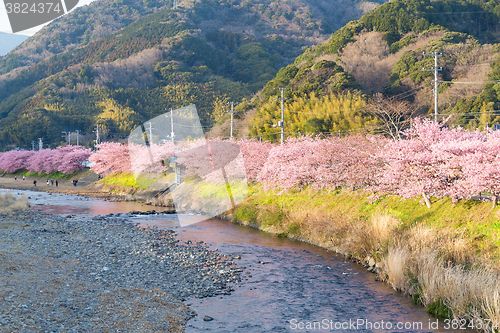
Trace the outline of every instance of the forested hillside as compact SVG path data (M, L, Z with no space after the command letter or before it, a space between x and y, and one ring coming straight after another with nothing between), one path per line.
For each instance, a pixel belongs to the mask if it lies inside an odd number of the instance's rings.
M431 69L434 65L434 59L422 53L440 52L439 65L443 69L439 74L439 97L440 119L451 116L449 123L473 128L500 123L498 110L500 106L500 63L498 59L500 36L500 1L461 1L395 0L384 4L357 20L351 22L337 31L325 43L309 48L290 65L279 71L263 90L263 104L251 122L251 135L268 135L278 130L272 127L280 116L276 99L279 94L277 87L287 87L285 95L289 102L285 114L286 132L318 132L347 131L358 128L373 129L381 127L387 118L376 112L376 104L382 102L385 106L404 101L406 109L413 109L407 115L433 113L433 93L430 88L435 74L422 68ZM360 95L365 104L352 107L328 107L333 98L340 101L346 99L344 89L350 90L352 95ZM312 110L307 118L300 112L304 107ZM293 103L307 104L297 109Z
M42 137L46 144L57 145L62 142L61 131L82 131L89 138L95 125L100 123L104 135L116 137L127 135L133 127L169 109L196 103L203 125L210 126L224 115L229 100L249 99L277 74L279 69L291 63L305 48L327 40L332 33L352 19L361 17L364 12L376 7L375 3L352 1L283 1L272 0L180 1L178 8L172 9L172 1L101 0L80 8L52 23L8 55L0 59L0 105L0 147L29 147L32 140Z

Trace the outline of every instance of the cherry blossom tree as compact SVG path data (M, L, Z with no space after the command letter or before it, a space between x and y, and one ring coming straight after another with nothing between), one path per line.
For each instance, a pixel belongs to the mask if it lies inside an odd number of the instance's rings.
M109 142L105 142L97 145L97 151L90 156L88 160L94 163L91 168L96 174L108 174L120 172L131 172L131 166L128 146L120 143Z
M497 205L500 194L500 132L488 130L485 135L486 139L482 145L478 145L473 154L467 154L461 158L460 162L462 169L463 179L460 181L464 183L463 187L467 189L470 195L477 194L483 192L490 192L492 196L493 209Z
M34 151L18 150L20 151L12 150L13 151L4 152L0 157L0 169L8 173L12 173L20 170L27 169L29 163L29 159L36 153Z
M374 171L381 163L375 156L376 151L384 140L373 137L356 136L345 138L332 137L327 139L322 139L309 136L288 139L285 144L276 146L271 150L268 160L258 175L258 180L264 183L267 187L284 189L301 188L311 185L316 188L335 188L341 186L365 186L373 183Z
M274 145L268 142L260 142L254 139L248 139L246 140L238 140L237 142L243 155L244 162L246 174L248 182L254 182L257 180L258 174L261 171L269 156L269 154Z
M55 149L55 154L52 159L53 163L53 168L57 166L57 170L66 174L70 174L76 171L80 170L84 168L83 162L87 160L91 155L92 153L90 149L87 149L80 146L67 146L65 147L59 147Z
M376 156L385 162L386 167L381 169L378 175L379 180L377 185L372 187L372 190L393 193L400 195L404 198L408 198L422 195L427 207L431 205L429 196L439 197L448 196L454 199L470 197L473 192L470 183L470 179L464 172L464 163L469 157L484 149L486 138L485 134L479 131L468 131L460 127L452 128L445 127L445 122L439 123L428 120L415 119L411 128L404 132L405 138L389 142Z
M31 172L43 173L42 172L50 173L56 171L57 171L57 163L58 162L54 163L53 158L55 154L55 151L51 149L43 149L43 150L35 152L29 160L28 164L25 168Z

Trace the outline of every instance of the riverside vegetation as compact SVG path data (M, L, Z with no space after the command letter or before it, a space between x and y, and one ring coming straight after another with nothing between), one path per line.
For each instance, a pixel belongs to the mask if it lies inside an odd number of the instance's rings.
M26 133L58 143L58 129L84 129L88 134L96 122L104 128L105 137L117 140L136 126L170 108L197 102L203 126L224 122L227 101L249 98L237 107L239 111L255 109L247 115L248 128L237 128L238 135L249 133L270 141L236 140L245 158L246 177L252 185L247 199L226 217L286 236L309 241L361 260L371 258L379 278L411 296L433 314L470 320L489 319L498 324L500 317L500 288L498 282L498 230L500 223L496 206L500 192L499 134L483 128L498 121L500 64L498 60L499 1L396 0L383 4L360 19L346 24L325 41L335 24L318 15L313 4L254 1L205 3L194 1L184 8L169 10L164 3L113 1L110 8L123 8L114 24L74 27L64 18L16 51L1 59L0 96L0 145L27 146L32 138L20 134ZM162 161L172 156L173 147L168 144L150 146L154 156L138 166L140 178L133 174L128 146L117 142L102 143L99 152L91 155L94 171L108 176L100 182L132 189L130 193L154 187ZM432 59L421 53L441 50L440 112L451 113L445 125L416 120L408 130L413 114L426 115L432 100L428 87L433 75L420 69L433 67ZM34 154L20 151L0 154L0 169L9 172L48 172L66 168L55 161L42 164ZM279 139L275 126L281 115L275 100L281 87L286 87L285 131L293 133L284 145L270 143ZM403 112L396 103L389 119L373 110L388 109L386 101L372 107L378 93L406 103ZM339 137L304 137L304 133L336 133ZM394 122L395 127L385 131L391 138L373 135ZM80 23L86 15L84 9L70 17ZM68 169L82 167L76 155ZM94 3L87 11L96 13L102 4ZM310 46L290 64L303 46ZM235 23L242 28L238 33L230 29ZM246 28L257 29L257 34L248 33ZM67 38L51 38L59 33ZM54 152L46 151L49 161Z
M499 275L500 217L496 205L499 192L500 158L499 131L472 131L424 120L415 120L410 129L403 132L401 139L391 140L380 136L360 135L322 139L310 137L290 138L283 145L247 140L236 141L243 154L247 178L251 183L248 198L224 217L278 234L303 240L328 248L360 260L372 257L372 270L397 290L410 294L416 302L424 305L432 314L477 322L481 318L497 323L500 319L500 290ZM138 182L131 172L126 145L106 143L91 159L95 161L94 170L110 175L101 182L116 183L122 182L122 186L148 189L154 182ZM141 165L141 175L158 172L159 160L168 158L173 151L172 145L150 146L154 159ZM185 165L188 170L197 163Z
M246 200L225 217L285 236L301 239L362 260L368 256L376 260L376 271L380 279L389 283L397 290L410 294L416 302L422 304L434 315L465 319L476 323L480 319L491 319L493 323L500 321L500 286L498 279L500 268L498 260L500 221L496 207L498 192L498 131L472 131L427 121L414 121L412 127L403 133L403 139L389 140L383 137L358 135L341 138L290 138L283 146L249 140L237 142L244 156L248 180L254 183Z

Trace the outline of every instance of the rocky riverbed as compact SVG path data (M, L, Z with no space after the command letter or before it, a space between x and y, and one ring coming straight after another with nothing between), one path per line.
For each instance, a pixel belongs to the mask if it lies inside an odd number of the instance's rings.
M37 211L23 211L10 215L0 215L0 332L170 332L181 332L189 319L197 315L203 318L204 314L196 314L181 302L190 298L202 298L231 293L240 281L243 269L234 264L231 254L224 256L216 252L208 250L202 242L178 242L174 230L141 230L122 216L113 214L91 218L66 217L47 215Z

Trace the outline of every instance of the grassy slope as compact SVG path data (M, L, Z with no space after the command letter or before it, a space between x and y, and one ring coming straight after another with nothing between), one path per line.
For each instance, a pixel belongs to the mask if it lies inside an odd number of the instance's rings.
M487 318L500 323L500 309L496 295L500 295L500 286L498 282L499 267L500 224L497 209L492 210L489 202L466 200L453 204L450 199L435 199L430 210L417 199L404 200L393 195L371 200L369 192L341 190L331 192L310 190L284 193L263 190L260 186L252 186L246 199L234 210L225 214L226 218L267 231L302 240L330 249L361 261L368 256L375 259L377 263L375 270L381 280L387 282L395 289L411 295L416 303L423 304L431 314L445 317L477 320Z
M372 216L376 214L388 214L397 218L400 222L399 228L404 229L410 228L418 224L422 224L440 229L453 229L462 231L478 251L477 254L488 254L492 251L497 251L500 241L500 222L495 210L491 211L491 203L487 203L473 200L463 200L456 204L451 203L451 199L435 199L430 210L417 199L403 200L396 196L386 196L374 201L369 199L369 194L361 191L350 192L346 191L337 191L331 192L310 190L295 192L280 193L273 191L265 191L256 185L250 189L247 199L230 215L236 219L271 231L305 239L319 244L323 244L336 234L334 230L325 230L325 236L319 239L308 239L311 235L311 226L307 229L298 228L295 222L288 220L294 216L307 217L312 220L324 218L329 220L340 218L355 223L365 224L369 223Z

